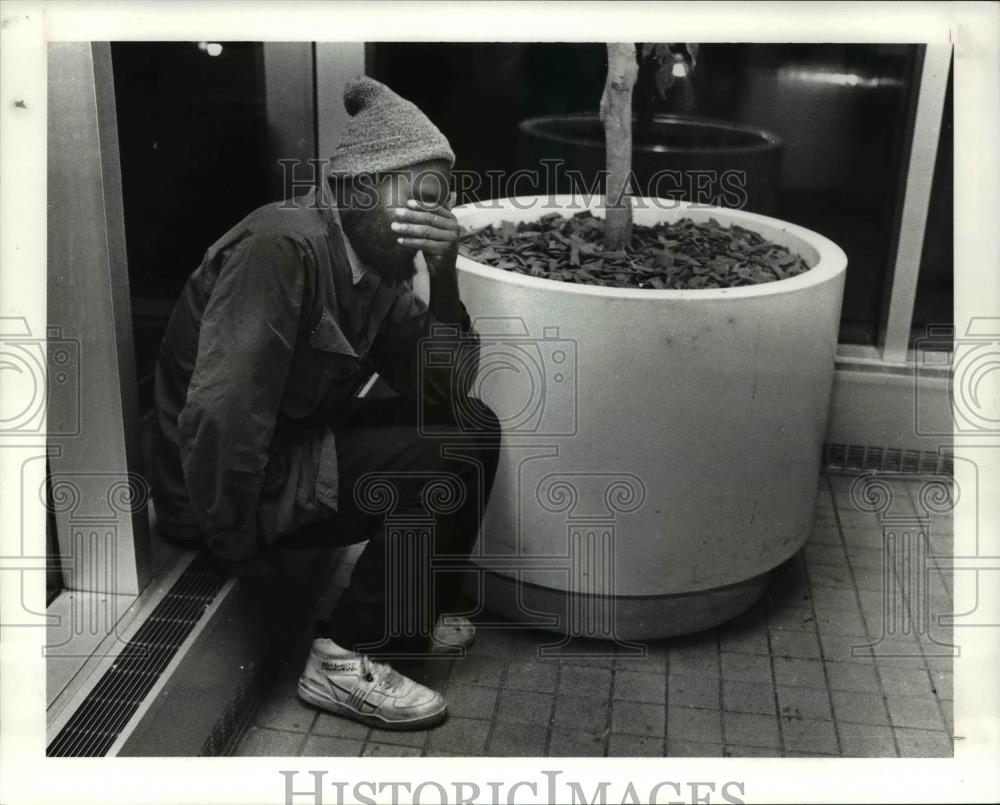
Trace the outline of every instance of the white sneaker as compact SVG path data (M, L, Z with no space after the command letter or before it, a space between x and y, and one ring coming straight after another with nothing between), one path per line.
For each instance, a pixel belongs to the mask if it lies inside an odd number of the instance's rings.
M460 650L468 647L474 642L476 631L475 626L465 617L454 615L441 615L438 620L432 633L431 652L435 654L456 653Z
M383 729L396 730L411 730L427 728L444 720L447 715L446 702L441 695L397 672L386 663L376 661L365 655L345 654L333 642L326 639L313 640L313 646L298 684L297 694L303 701L332 713Z

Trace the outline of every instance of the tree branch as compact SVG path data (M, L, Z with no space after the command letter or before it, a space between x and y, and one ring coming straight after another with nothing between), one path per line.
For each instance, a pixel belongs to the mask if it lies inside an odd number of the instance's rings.
M627 187L631 171L632 143L632 93L638 74L634 43L608 43L608 72L600 104L600 116L605 130L607 179L605 191L605 245L610 250L623 250L631 239L632 210Z

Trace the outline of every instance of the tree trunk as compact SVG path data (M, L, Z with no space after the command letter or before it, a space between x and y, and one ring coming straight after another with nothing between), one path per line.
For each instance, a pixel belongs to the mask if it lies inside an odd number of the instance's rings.
M608 43L608 73L600 104L600 115L604 128L606 143L606 165L608 173L605 197L605 247L611 250L622 250L630 243L632 223L632 209L627 191L631 168L632 146L632 116L631 101L638 70L634 43Z

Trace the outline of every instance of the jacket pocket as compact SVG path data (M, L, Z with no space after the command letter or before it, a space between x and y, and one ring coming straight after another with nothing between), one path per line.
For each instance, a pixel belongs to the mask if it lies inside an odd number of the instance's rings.
M324 308L320 320L310 334L309 343L311 347L325 353L337 354L357 359L358 355L347 339L333 315L328 309Z
M333 511L337 511L338 505L339 475L336 448L336 439L333 430L328 427L324 429L321 441L315 488L315 497L317 502Z
M307 359L308 369L301 373L306 384L322 390L322 394L325 398L332 391L337 398L343 396L353 385L360 371L360 362L359 357L329 310L324 309L321 319L309 337L310 351Z

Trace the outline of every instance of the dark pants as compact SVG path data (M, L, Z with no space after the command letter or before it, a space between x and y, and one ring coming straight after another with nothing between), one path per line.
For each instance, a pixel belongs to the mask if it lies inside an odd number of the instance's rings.
M433 435L419 431L417 404L398 398L372 400L361 399L336 429L339 478L338 512L334 520L312 525L298 537L308 543L349 544L369 540L354 568L350 581L328 622L318 625L318 632L345 648L386 657L424 652L437 615L460 607L463 569L473 547L496 472L500 440L500 424L491 409L473 397L463 402L463 425L456 424L448 409L425 409L419 414Z

